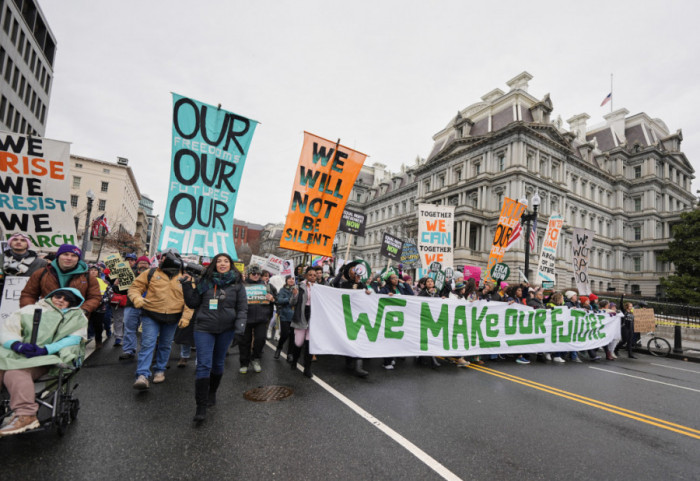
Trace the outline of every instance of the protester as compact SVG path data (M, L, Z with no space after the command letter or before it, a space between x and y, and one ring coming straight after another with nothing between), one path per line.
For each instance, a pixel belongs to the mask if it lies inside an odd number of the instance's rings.
M344 265L341 269L334 284L337 284L339 288L344 289L364 290L366 294L370 294L373 292L362 282L360 274L356 270L356 266L360 263L357 261L353 261ZM346 363L348 367L352 367L354 374L363 378L368 376L369 372L363 369L363 359L346 357Z
M291 339L290 334L293 330L291 326L294 313L294 300L299 291L295 284L294 276L289 275L285 277L285 284L280 290L277 299L277 304L279 308L280 326L280 335L274 357L274 359L279 359L280 355L285 343L289 339ZM293 341L290 340L288 347L288 361L292 350Z
M628 301L624 301L621 299L620 303L622 307L621 311L623 315L621 326L622 342L617 346L616 351L626 348L628 352L628 357L634 359L638 358L633 354L632 350L634 346L634 310L632 302Z
M181 273L182 263L178 252L172 248L161 257L160 267L156 268L153 272L145 271L136 278L128 291L128 296L135 308L142 309L141 319L142 325L141 349L138 355L137 369L135 375L136 379L133 386L136 390L148 390L152 358L157 345L153 383L162 383L165 379L165 370L169 357L174 334L179 322L188 323L192 315L192 310L185 305L181 285L178 279Z
M197 352L197 362L195 384L196 413L194 418L195 422L205 421L207 407L216 404L216 393L222 379L227 349L235 336L243 336L245 331L248 308L246 293L239 273L233 266L234 261L228 254L222 253L215 256L196 284L189 275L184 276L182 288L187 306L195 311L193 316L194 328L194 340Z
M102 337L104 324L105 315L112 296L112 287L100 277L100 269L98 265L93 264L89 266L89 274L98 284L102 297L102 301L95 311L91 315L89 321L89 325L92 329L95 341L95 349L101 349L103 345L103 341Z
M248 274L245 282L247 286L253 286L257 285L264 286L266 292L264 300L253 303L249 302L245 332L242 342L239 344L240 362L241 366L239 371L242 375L248 373L248 366L252 365L254 371L259 374L262 370L261 361L262 353L266 340L266 334L268 323L273 313L275 299L272 288L269 284L265 284L262 278L262 272L259 266L253 265L248 268Z
M40 424L36 416L39 406L35 401L34 380L47 373L52 365L62 363L79 365L84 354L84 342L87 338L87 319L80 307L84 300L82 294L76 288L62 288L49 293L35 304L30 304L15 312L0 322L0 388L5 385L10 395L10 408L14 413L11 419L0 430L0 436L12 435L38 428ZM42 311L35 342L32 342L34 312L37 308Z
M32 249L33 245L30 237L20 233L14 233L9 238L7 242L7 249L1 254L2 258L2 271L5 276L29 277L35 272L49 264L46 260L39 258L36 252ZM0 285L0 293L2 290L2 285Z
M119 293L127 294L127 302L122 317L123 321L123 334L122 353L119 357L120 360L129 360L135 357L137 345L137 332L141 322L141 317L142 313L141 309L135 307L128 295L128 288L122 290L117 279L115 286ZM135 278L137 278L144 272L149 270L150 264L150 260L144 256L139 258L137 263L134 255L133 264L129 258ZM115 334L118 328L115 325Z
M33 273L21 293L20 298L20 308L36 303L39 299L60 288L72 287L77 289L85 300L80 307L88 316L102 303L102 296L98 283L88 275L88 265L82 260L82 252L76 245L64 244L58 247L55 259L49 264Z
M306 271L305 280L300 283L298 289L298 294L291 299L294 304L293 320L291 326L294 330L294 342L292 348L292 358L291 369L295 370L303 352L304 357L303 370L303 375L311 379L312 375L311 369L312 357L309 348L309 324L311 313L311 297L318 273L316 269L309 267Z

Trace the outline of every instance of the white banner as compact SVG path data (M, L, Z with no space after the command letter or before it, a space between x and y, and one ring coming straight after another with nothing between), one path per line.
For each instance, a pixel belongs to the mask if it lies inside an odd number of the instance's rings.
M556 252L561 229L563 224L563 219L558 213L553 213L550 217L547 229L540 254L538 269L536 279L536 283L549 282L556 282Z
M56 251L62 243L77 244L74 218L70 202L70 188L72 180L70 173L70 143L4 132L0 132L0 185L5 198L0 204L0 229L8 239L13 232L21 232L30 236L36 249L40 251Z
M584 310L561 307L550 310L535 310L524 305L482 301L467 303L463 300L404 296L367 295L364 291L344 290L319 285L314 287L311 298L310 351L314 354L332 354L363 358L426 356L456 356L488 354L575 351L588 350L608 344L619 335L621 315L589 314Z
M594 232L583 228L574 228L572 242L574 275L576 284L578 290L579 296L584 295L586 296L591 294L590 281L588 277L588 267L590 260L590 250L593 244L593 240Z
M437 206L430 204L419 204L418 217L418 250L420 255L422 267L427 269L432 262L438 262L444 267L453 267L453 246L454 206Z

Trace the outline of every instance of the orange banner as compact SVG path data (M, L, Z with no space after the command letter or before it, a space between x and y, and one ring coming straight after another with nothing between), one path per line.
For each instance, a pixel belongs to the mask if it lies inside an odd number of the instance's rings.
M309 133L305 132L303 146L293 188L289 210L280 243L281 248L327 256L332 256L332 244L345 206L357 176L364 162L366 155Z
M491 270L495 264L499 263L503 258L508 241L513 231L515 226L521 217L526 205L512 199L505 197L499 219L499 223L496 229L485 275L485 280L491 280ZM529 240L525 239L526 244Z

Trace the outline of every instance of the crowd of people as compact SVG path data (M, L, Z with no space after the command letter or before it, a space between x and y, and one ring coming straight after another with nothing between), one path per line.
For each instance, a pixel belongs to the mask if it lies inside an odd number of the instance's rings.
M15 434L38 427L37 405L34 401L33 381L45 373L50 365L62 361L81 362L86 343L93 338L95 349L101 349L105 339L114 336L113 346L121 348L120 361L136 359L133 388L142 391L163 382L174 341L181 346L178 367L185 367L194 350L196 359L195 380L195 423L206 420L207 408L216 404L216 394L224 374L225 361L231 347L238 346L240 365L238 375L263 372L263 348L267 340L277 340L273 360L279 360L283 352L293 371L302 366L303 375L311 379L314 357L309 351L311 300L318 285L396 296L417 296L457 299L467 303L479 300L523 304L538 309L551 309L562 305L615 315L618 306L594 295L580 296L574 291L555 292L524 284L485 281L481 287L474 278L466 279L458 272L438 289L433 278L425 277L416 282L400 269L371 277L367 283L362 281L357 260L344 264L336 274L329 264L317 266L297 266L295 274L286 276L276 288L269 272L256 265L248 266L243 276L235 267L233 259L226 253L219 253L196 274L188 269L177 251L171 249L162 253L156 268L148 257L129 254L124 256L136 278L130 286L120 287L118 280L112 280L104 263L87 264L79 247L67 244L61 245L53 256L42 258L34 251L29 237L19 233L10 236L2 261L4 275L29 277L20 297L20 309L0 323L0 387L4 384L10 395L10 407L13 413L0 428L0 436ZM626 349L629 357L634 358L634 308L630 302L620 302L623 318L621 335L603 349L607 360L614 360L621 349ZM417 362L435 367L448 363L459 367L506 359L499 355L450 358L427 357L417 358ZM537 353L542 360L559 363L583 361L577 352ZM347 357L345 362L349 370L358 377L368 377L365 360ZM43 314L39 336L32 337L32 315L39 308ZM123 316L113 316L112 303L117 299L123 307ZM383 369L395 370L396 358L384 358ZM514 357L517 364L530 364L532 357L522 354ZM601 359L596 349L586 353L590 362Z

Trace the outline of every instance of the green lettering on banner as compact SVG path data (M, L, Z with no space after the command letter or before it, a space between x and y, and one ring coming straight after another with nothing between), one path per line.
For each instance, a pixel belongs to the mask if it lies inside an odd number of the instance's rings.
M353 341L357 340L358 335L362 327L364 326L369 342L376 342L379 330L386 306L404 307L406 304L406 300L397 298L383 298L379 299L378 306L374 326L372 326L367 313L360 313L356 322L353 318L349 294L343 294L342 299L347 338ZM392 316L391 323L391 327L385 330L385 337L391 328L403 325L403 313L390 313L393 314L401 314L400 317ZM403 337L403 333L398 333L391 331L392 338L399 334Z
M522 334L532 334L533 330L533 323L534 311L526 312L520 310L519 321L519 332ZM527 315L527 322L525 322L525 318Z
M487 314L485 319L486 323L486 335L489 337L498 337L499 331L497 328L499 322L499 318L498 314Z
M507 340L506 343L509 346L522 346L527 345L544 344L545 342L545 338L535 338L531 339L511 340Z
M462 335L462 344L464 349L469 349L468 338L469 336L468 331L466 310L466 306L459 306L455 309L454 316L454 322L452 336L452 349L459 349L458 335Z
M574 319L573 340L576 341L581 342L585 340L585 333L583 332L585 327L583 322L585 315L585 311L575 310L571 309L570 314Z
M505 313L505 328L504 330L507 335L514 335L517 331L517 323L518 315L519 311L515 309L507 309Z
M402 339L404 335L404 331L395 331L392 329L403 327L404 321L404 313L400 311L391 311L386 314L385 328L384 333L384 337L387 339Z
M488 309L485 305L478 316L476 307L472 307L472 318L471 341L472 346L478 346L482 348L500 347L500 341L486 341L481 330L481 323L485 320ZM498 315L491 315L490 317L496 317L496 324L498 321ZM487 334L493 337L490 333L490 328L487 328Z
M547 316L547 310L539 309L535 311L535 334L546 334L545 324Z
M443 335L443 347L445 350L449 350L449 343L448 332L449 318L448 305L444 303L441 307L437 322L433 319L429 304L424 302L421 306L420 325L420 348L423 352L428 350L428 329L434 337L438 337L442 331Z

